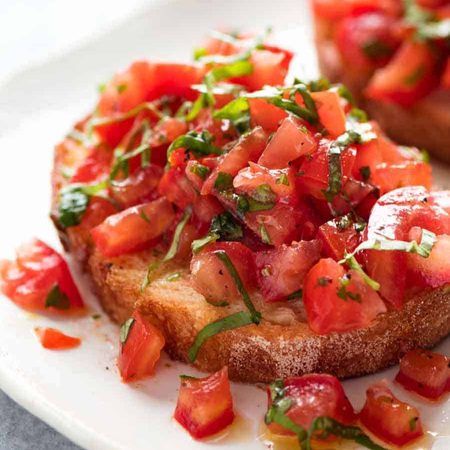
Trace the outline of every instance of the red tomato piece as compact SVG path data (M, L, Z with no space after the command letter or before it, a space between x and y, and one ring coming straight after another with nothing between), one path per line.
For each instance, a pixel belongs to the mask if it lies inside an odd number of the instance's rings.
M375 201L379 196L379 192L377 188L370 184L359 181L349 178L342 188L340 193L336 195L331 204L335 214L338 215L344 215L349 213L356 208L369 196L373 197Z
M390 390L384 383L378 383L369 387L365 404L360 414L360 421L369 431L382 440L391 444L402 446L414 440L423 435L422 424L420 418L419 411L414 407L397 399Z
M299 173L302 175L298 177L299 185L303 192L309 194L318 199L323 200L324 196L323 191L327 189L328 185L329 168L328 161L328 151L333 142L324 139L320 141L318 150L312 154L310 158L306 158L301 165ZM355 148L352 146L346 148L341 154L341 162L342 184L345 184L352 171L352 168L355 160L356 152Z
M249 167L242 169L236 176L233 181L233 186L237 192L246 194L253 196L262 186L269 187L271 192L275 195L277 199L287 203L295 203L298 197L296 194L296 180L294 168L276 169L270 170L255 163L249 162Z
M181 209L184 209L188 206L193 203L198 195L192 183L190 182L185 173L186 164L185 162L168 170L164 172L159 184L158 189L159 194L166 197L170 201L176 205Z
M334 0L313 0L312 3L314 14L333 21L338 20L350 15L357 15L375 11L396 11L399 7L395 0L342 0L338 1Z
M417 161L405 161L404 163L392 165L384 163L377 165L371 175L371 182L380 188L381 193L385 193L400 187L411 186L422 186L427 189L431 189L432 181L432 169L429 163Z
M446 89L450 89L450 57L448 57L446 62L443 74L441 80L441 85Z
M393 54L399 44L399 40L395 33L396 20L383 13L373 12L354 17L350 16L341 21L337 26L335 37L335 41L345 64L351 64L353 69L370 70L376 67L385 65Z
M122 380L125 382L135 381L150 375L154 372L155 365L159 361L161 352L165 344L165 339L161 332L140 313L136 310L130 319L122 326L121 335L121 345L117 363Z
M437 399L445 393L447 389L447 384L450 379L450 359L443 355L426 350L416 349L408 352L400 361L400 369L395 379L399 383L406 389L417 393L422 396L433 400Z
M290 295L302 288L304 279L310 268L319 260L321 245L317 239L312 241L306 241L294 242L289 245L283 245L271 250L257 252L255 255L255 261L257 272L258 283L265 300L269 302L284 300Z
M233 403L228 375L227 366L223 369L207 377L199 379L187 377L182 377L177 405L175 410L174 417L189 433L193 438L198 439L204 438L215 434L221 431L232 423L234 419Z
M110 173L113 152L106 144L98 144L98 145L90 149L86 158L76 170L70 180L71 183L90 183L105 177Z
M109 257L116 256L134 251L141 250L151 243L152 240L160 236L167 228L171 224L175 217L172 205L166 198L162 197L154 201L142 205L131 207L118 213L108 217L105 221L91 230L91 234L95 244L99 250L104 256Z
M69 336L56 329L52 328L42 328L36 327L35 331L40 341L42 346L47 349L54 350L63 350L70 349L78 347L81 343L81 339L75 337Z
M251 122L253 127L260 126L267 132L273 132L277 131L278 127L280 126L280 122L288 116L286 112L278 107L273 105L262 99L249 99L249 103L250 111Z
M152 200L157 196L157 189L163 170L158 166L152 164L147 167L137 171L122 180L116 180L111 189L111 195L113 199L120 203L122 207L126 208L132 206Z
M267 145L258 161L259 164L270 169L282 169L288 167L289 163L297 159L302 155L309 154L316 150L317 144L311 133L297 120L292 117L285 118L280 126Z
M321 92L312 92L311 96L315 102L319 117L320 122L334 139L346 131L346 119L344 110L341 104L341 99L338 93L333 91L323 91Z
M208 245L199 253L194 255L191 261L191 278L193 286L199 292L208 300L213 302L228 301L235 301L241 297L235 282L224 263L214 254L219 250L224 250L236 269L246 289L251 290L255 284L255 270L253 256L251 250L239 242L217 242Z
M255 162L261 155L266 145L268 137L267 133L260 127L256 127L249 133L244 135L228 153L220 157L219 163L205 182L201 192L204 195L212 192L217 177L220 172L229 174L234 177L241 169L247 166L249 161Z
M56 251L40 240L35 239L30 242L21 246L17 251L17 261L0 261L0 288L4 295L9 298L20 307L28 310L46 312L68 312L74 309L83 307L84 305L66 262Z
M295 423L308 430L314 420L318 417L327 416L343 424L348 425L354 424L357 417L353 408L350 402L346 396L342 385L336 377L326 374L309 374L299 377L292 377L288 378L283 381L285 397L291 399L292 404L286 415ZM272 433L284 435L292 435L292 432L274 423L268 426ZM269 402L269 408L271 404L271 394L268 390Z
M365 91L365 95L371 99L392 102L405 106L409 106L425 96L436 86L437 82L435 71L436 67L436 61L432 51L427 44L409 41L405 41L387 65L383 68L377 70L368 85Z
M304 284L303 299L309 325L313 331L319 334L327 334L331 332L342 332L367 327L381 313L386 312L386 307L377 293L364 282L359 274L351 269L347 274L343 267L333 260L329 259L322 259L310 270L305 279Z
M333 219L320 226L318 230L317 237L322 243L322 251L325 256L332 258L337 261L341 260L344 256L345 252L350 253L355 249L360 242L361 238L360 233L356 232L353 222L342 221L342 219Z

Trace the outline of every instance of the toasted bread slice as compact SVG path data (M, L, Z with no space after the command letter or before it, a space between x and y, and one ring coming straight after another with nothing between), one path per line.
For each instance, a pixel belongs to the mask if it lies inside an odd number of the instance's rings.
M364 98L362 92L369 80L368 75L354 70L351 66L343 64L339 54L332 40L328 39L325 33L319 32L320 26L316 34L316 45L320 72L332 82L341 82L349 88L361 107L367 111L370 117L378 122L387 135L399 143L427 150L443 161L450 162L450 91L437 90L412 106L407 108L391 103Z
M227 364L231 380L248 382L269 382L277 378L313 372L327 372L343 378L371 373L396 363L405 352L416 347L431 347L450 333L450 290L444 288L424 292L408 301L401 311L390 311L380 316L370 327L343 333L332 333L328 335L317 335L309 329L301 302L287 302L268 304L257 294L251 295L255 305L263 314L263 320L260 325L251 325L222 333L208 340L202 348L195 365L204 371L215 371ZM61 239L66 249L78 259L92 279L97 294L104 310L114 321L120 324L137 308L162 331L165 337L167 353L176 360L187 361L187 353L198 332L209 323L244 308L242 301L227 307L212 306L190 285L188 264L172 262L166 264L153 274L152 282L142 293L141 286L146 274L148 265L155 258L150 251L113 258L106 258L96 251L89 239L74 228L60 231ZM53 208L57 206L57 193L65 181L61 174L62 167L73 166L84 154L71 154L63 145L56 148L53 176ZM181 275L176 281L167 281L167 275L177 271Z

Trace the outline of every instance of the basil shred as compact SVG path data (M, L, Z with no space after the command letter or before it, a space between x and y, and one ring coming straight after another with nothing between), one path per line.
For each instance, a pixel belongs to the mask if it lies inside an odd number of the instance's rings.
M293 421L288 415L290 409L294 402L294 399L286 395L284 384L282 380L277 380L270 385L270 392L272 403L265 416L265 423L268 425L275 423L292 432L297 436L301 450L312 450L311 441L314 437L315 440L326 440L330 435L352 440L365 447L371 450L386 450L385 448L375 443L357 426L347 426L329 417L324 416L315 418L311 424L308 430Z

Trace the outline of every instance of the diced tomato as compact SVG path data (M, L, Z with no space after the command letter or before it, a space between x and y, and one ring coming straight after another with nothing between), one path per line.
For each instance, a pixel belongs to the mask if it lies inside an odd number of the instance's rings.
M360 414L360 421L367 429L380 439L391 444L402 446L414 440L423 435L422 423L421 422L419 412L415 407L401 401L395 397L385 383L379 383L369 387L365 404Z
M241 170L236 176L232 182L236 192L247 194L253 197L256 195L261 186L266 187L273 193L277 200L292 204L295 203L298 197L296 194L296 180L294 168L276 169L270 170L260 165L250 162L248 167Z
M448 57L447 60L441 80L441 85L446 89L450 89L450 57Z
M370 216L367 228L367 240L386 239L409 240L409 232L413 226L420 226L438 234L446 232L449 217L445 211L434 205L432 201L428 202L429 192L422 187L405 187L390 192L381 197L375 205ZM365 253L367 257L367 268L370 276L379 282L381 286L380 291L381 295L395 307L399 308L404 304L407 275L407 254L399 251L388 251L370 250Z
M100 179L109 174L113 153L111 149L106 144L99 144L91 148L85 160L77 168L70 181L72 183L89 183Z
M309 325L313 331L319 334L327 334L331 332L342 332L366 327L370 325L377 315L386 311L384 303L375 291L365 283L357 272L352 270L346 273L343 267L331 259L321 259L308 273L304 282L303 299Z
M450 360L447 356L429 351L420 349L416 349L408 352L400 361L400 369L395 379L399 383L406 389L415 392L424 397L435 400L444 394L448 389L450 385L448 382L450 379Z
M341 99L338 93L334 91L324 91L320 92L312 92L311 96L315 102L319 117L320 122L332 137L335 138L344 133L346 129L346 119L344 110L341 104Z
M197 197L193 204L194 219L198 222L199 228L204 229L205 232L208 228L213 218L224 211L223 207L216 197L209 195L196 196Z
M436 59L428 45L424 43L405 41L387 65L383 68L377 70L368 85L365 91L366 96L372 99L394 102L406 106L410 105L414 103L425 96L436 86L437 82L435 71L436 65Z
M374 198L373 204L379 196L379 190L371 184L366 183L349 178L342 188L340 193L336 195L331 204L333 210L335 215L344 215L354 210L370 195Z
M194 255L191 261L191 277L192 283L196 290L206 297L206 299L214 302L225 301L234 301L240 298L240 294L233 278L224 264L215 253L220 250L225 251L228 257L236 269L238 274L247 290L251 290L255 284L255 270L252 252L245 246L238 242L216 242L207 246L198 254Z
M281 121L287 117L287 113L283 110L278 107L273 105L262 99L249 99L249 103L250 111L251 122L253 126L261 126L265 131L269 132L273 132L277 131Z
M244 135L228 153L220 157L220 160L217 166L205 182L201 192L204 195L210 193L213 189L217 177L220 172L229 174L234 177L241 169L247 166L249 161L255 162L261 155L267 143L268 136L264 130L260 127L256 127L249 133Z
M283 85L288 70L288 66L286 63L285 55L282 53L276 53L266 50L254 50L251 54L250 59L253 69L251 74L241 77L232 79L232 81L241 84L251 91L259 90L266 85L270 85L274 86Z
M318 199L323 200L324 196L323 191L327 189L328 185L329 168L328 161L328 151L333 142L328 140L323 139L319 144L319 148L309 157L304 160L300 167L300 172L301 176L298 177L298 182L300 187L305 193L309 194ZM341 154L341 162L342 184L344 185L351 173L356 154L355 148L351 146L346 148Z
M313 0L312 3L314 14L321 17L334 21L350 15L357 15L375 11L397 12L399 8L398 2L394 0L342 0L338 1L334 0Z
M396 23L394 19L383 13L374 12L372 13L364 14L354 17L347 17L338 24L335 34L335 41L345 64L351 64L352 69L368 70L385 65L393 54L399 44L399 40L395 32L395 27Z
M356 145L357 151L354 166L353 164L352 174L355 179L360 180L367 181L371 180L371 176L374 172L376 167L380 164L384 162L383 156L380 147L380 143L379 139L374 139L364 144Z
M161 332L140 313L135 311L130 319L122 326L121 335L121 345L117 363L122 380L125 382L135 381L152 374L156 364L160 358L160 354L165 344L165 340Z
M292 117L285 118L280 126L267 145L258 161L259 164L270 169L282 169L288 167L289 163L297 159L302 155L309 154L316 150L317 144L311 133L297 120Z
M411 186L423 186L427 189L431 189L432 181L432 170L430 164L418 161L407 161L403 163L394 165L383 163L376 166L374 171L371 174L371 182L380 188L381 193L385 193L400 187Z
M439 235L430 255L426 258L412 254L407 254L408 280L408 285L423 288L429 287L436 288L443 286L450 283L450 262L448 256L450 253L450 235Z
M75 337L69 336L56 329L52 328L42 328L36 327L35 331L40 341L42 346L47 349L54 350L63 350L70 349L78 347L81 343L81 339Z
M221 431L232 423L234 419L233 403L228 375L227 366L223 369L207 377L199 379L188 377L182 377L180 390L174 417L190 434L193 438L198 439L204 438L215 434Z
M112 198L121 204L125 208L141 203L147 202L155 198L157 193L157 188L163 171L160 167L152 164L147 167L137 171L122 180L114 181L111 191Z
M303 282L306 274L313 265L319 260L321 245L317 239L312 241L306 241L294 242L289 245L285 245L266 251L260 251L255 254L255 261L257 272L258 283L265 300L269 302L283 300L303 287Z
M13 261L0 261L0 291L20 307L28 310L46 312L67 312L77 308L82 308L84 305L66 262L56 251L43 242L34 238L32 241L21 246L17 251L17 259Z
M450 191L435 191L430 193L430 200L432 204L442 209L450 215ZM449 226L448 230L444 231L444 233L450 233L450 226Z
M291 377L283 380L284 392L284 397L290 399L292 403L286 414L293 422L307 430L315 419L324 416L329 417L345 425L350 425L355 423L357 417L351 404L345 394L343 387L337 378L331 375L325 374L308 374L300 377ZM268 426L272 433L284 435L293 435L291 431L277 424L274 423ZM272 402L270 390L268 390L269 402L269 408Z
M334 219L327 222L320 226L318 230L317 237L322 243L322 251L325 256L332 258L337 261L341 260L344 256L345 252L350 253L357 247L361 239L360 234L355 229L354 223L350 220L349 221L341 219Z
M193 203L198 195L193 185L186 176L185 169L187 165L184 161L181 165L173 166L170 169L165 171L160 181L158 189L159 194L164 196L176 205L181 209L185 209L189 205Z
M175 216L172 205L166 198L162 197L154 201L142 205L131 207L118 213L108 217L105 221L91 230L92 237L96 246L103 255L107 257L116 256L145 248L154 239L160 236L172 222Z

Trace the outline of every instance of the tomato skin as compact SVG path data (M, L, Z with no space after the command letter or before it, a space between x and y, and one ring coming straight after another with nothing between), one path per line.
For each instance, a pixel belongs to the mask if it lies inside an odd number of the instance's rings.
M367 396L365 404L360 414L360 420L363 425L376 436L382 440L391 444L402 446L414 440L423 435L422 425L418 410L412 406L397 399L383 382L370 386L367 392Z
M233 401L232 399L227 367L207 377L199 379L182 379L177 404L174 415L174 417L189 433L194 439L201 439L216 434L231 424L234 420Z
M233 302L240 298L240 294L235 283L228 270L222 262L215 254L216 250L224 250L236 269L244 285L247 290L252 290L255 285L255 269L252 251L239 242L228 242L217 242L208 245L197 254L194 255L191 261L191 280L194 287L200 293L208 300L213 302L226 301Z
M42 328L36 327L35 331L43 347L50 350L63 350L75 348L81 344L81 339L67 335L54 328Z
M34 239L17 249L17 259L13 261L0 261L0 290L18 306L25 309L33 311L59 313L66 313L85 306L65 260L54 250L42 241ZM70 306L66 309L45 306L46 298L56 284L60 291L68 297Z
M448 57L446 62L443 74L441 80L441 85L446 89L450 89L450 57Z
M107 257L117 256L142 249L154 239L160 236L172 222L174 217L173 207L167 199L163 197L154 201L137 206L131 207L118 213L108 217L105 221L91 230L92 237L96 246L103 255Z
M121 344L117 364L123 382L135 381L152 374L156 364L159 360L161 351L165 344L165 340L161 332L153 325L139 312L135 311L132 316L133 322L129 330L127 338L125 342Z
M383 68L377 70L368 85L365 91L365 95L371 99L398 103L403 106L409 106L427 95L437 85L437 79L435 73L436 60L429 47L425 44L413 42L405 41L387 65Z
M417 349L407 352L400 361L400 369L394 380L408 390L413 391L422 396L430 399L435 400L442 396L446 392L448 380L450 380L450 370L449 366L450 362L449 358L443 355L425 350Z
M309 194L318 199L323 200L324 196L323 191L327 189L328 185L329 166L328 165L328 151L333 141L322 139L319 144L319 148L310 157L305 159L300 166L300 172L302 175L298 177L298 183L301 189L304 193ZM341 154L341 165L342 181L344 185L351 173L356 154L355 148L351 146L346 148Z
M249 133L241 137L234 147L227 153L219 158L219 161L216 167L204 183L201 193L203 195L211 193L212 191L217 177L220 172L227 173L234 177L239 171L247 166L249 161L257 162L256 161L262 153L266 145L268 137L267 133L260 127L256 127Z
M284 385L285 397L291 399L292 405L286 414L292 421L306 429L308 429L315 418L325 416L332 418L343 424L348 425L355 423L357 417L351 404L345 394L343 387L337 378L331 375L325 374L309 374L298 377L292 377L284 379ZM290 431L277 424L274 423L269 425L270 431L275 434L288 435L294 434ZM271 405L271 393L268 389L269 405L269 409Z
M336 261L341 260L344 256L345 252L350 253L357 247L361 239L361 235L355 230L353 222L342 230L338 225L340 219L333 219L320 226L318 230L317 237L322 243L322 251L325 256L332 258Z
M122 207L126 208L129 207L152 200L156 197L158 185L163 172L161 168L151 163L149 166L129 175L130 176L122 180L116 180L111 189L111 195L113 199L120 203Z
M255 261L257 272L258 284L266 302L273 302L286 299L289 295L297 291L303 287L303 282L306 274L313 265L319 260L321 245L319 241L314 240L312 241L306 241L294 242L289 245L282 245L274 249L264 251L260 251L255 254Z
M71 183L88 183L93 182L102 178L109 174L113 153L111 149L106 144L99 144L89 150L88 154L80 166L78 166L70 180Z
M355 16L369 12L380 11L384 11L388 12L397 10L398 6L395 1L385 0L343 0L339 1L333 0L312 0L312 5L314 14L320 17L333 21L341 19L347 16Z
M288 117L287 113L279 107L270 104L266 101L262 99L249 99L250 115L251 119L251 123L253 127L260 126L267 132L276 132L282 120Z
M377 165L371 175L371 182L380 188L381 193L385 193L401 187L412 186L422 186L427 189L431 189L432 181L432 168L428 163L417 161L405 161L404 163L392 165L384 163Z
M270 169L282 169L288 167L289 163L297 159L302 155L309 154L315 151L317 147L317 143L309 131L305 127L301 128L301 123L292 117L288 117L282 121L280 126L264 150L258 161L259 164Z
M331 258L322 259L310 270L305 279L304 284L303 299L310 328L317 334L327 334L331 332L342 332L367 327L377 315L386 311L386 307L378 294L365 283L357 272L349 270L350 281L345 290L359 297L353 301L350 297L345 300L339 297L340 281L346 274L344 268Z
M167 171L165 171L159 182L158 191L159 194L166 197L170 201L176 205L181 209L184 209L188 206L193 203L198 195L194 188L194 187L187 177L185 171L186 165L183 161L183 164L171 168Z
M342 20L337 26L335 37L335 41L342 57L346 64L350 64L357 70L370 70L386 64L399 44L399 40L394 32L396 23L393 18L385 14L377 12L373 12L354 17L350 16ZM372 54L370 51L371 45L376 47Z
M344 110L341 105L341 99L338 93L333 91L323 91L321 92L312 92L311 96L315 103L317 110L320 122L334 139L346 131L346 119Z
M252 196L258 189L261 185L269 186L271 190L277 197L277 201L291 204L295 203L298 197L296 190L296 183L295 172L293 168L277 169L270 170L255 163L249 162L249 167L240 170L233 181L233 186L238 193L244 193Z

